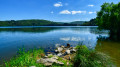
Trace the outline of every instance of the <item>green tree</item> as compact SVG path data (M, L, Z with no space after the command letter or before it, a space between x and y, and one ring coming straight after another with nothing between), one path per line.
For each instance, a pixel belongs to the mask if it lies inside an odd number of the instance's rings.
M110 30L110 37L114 39L120 39L119 35L120 37L120 1L118 4L110 3L105 3L101 6L101 10L97 13L97 19L96 17L97 21L97 25L99 26L99 29L103 29Z

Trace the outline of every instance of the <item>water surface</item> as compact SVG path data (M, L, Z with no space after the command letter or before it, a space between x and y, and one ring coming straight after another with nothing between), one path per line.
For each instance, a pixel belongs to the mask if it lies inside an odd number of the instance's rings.
M95 25L95 27L87 26L88 27L80 26L66 26L68 27L63 26L61 27L57 26L51 27L53 26L46 27L40 26L34 27L36 26L25 26L23 27L21 26L17 27L0 27L0 57L7 59L11 58L12 56L16 55L17 49L24 46L26 49L27 50L33 48L44 48L46 52L49 51L53 51L51 48L55 49L54 48L59 45L65 45L70 42L71 46L76 46L76 45L81 43L85 45L91 49L95 49L101 52L103 52L110 55L114 60L117 65L119 65L120 61L119 62L120 58L119 56L120 54L120 44L119 42L115 42L99 41L98 38L100 36L107 36L108 38L108 31L99 31Z

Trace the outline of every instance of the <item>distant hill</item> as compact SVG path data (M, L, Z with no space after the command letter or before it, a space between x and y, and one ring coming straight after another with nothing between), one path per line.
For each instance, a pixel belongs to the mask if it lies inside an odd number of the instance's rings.
M72 21L74 22L70 22L70 24L80 24L80 25L88 21Z
M0 21L0 26L52 26L61 25L61 23L59 23L47 20L40 20L36 19L33 19L29 20L16 20L4 21Z
M0 21L0 26L92 26L96 25L96 19L93 19L89 21L76 21L68 23L61 22L57 22L46 20L32 19L28 20L14 20L4 21Z
M92 19L89 21L82 24L82 26L97 26L97 21L95 17L94 19Z

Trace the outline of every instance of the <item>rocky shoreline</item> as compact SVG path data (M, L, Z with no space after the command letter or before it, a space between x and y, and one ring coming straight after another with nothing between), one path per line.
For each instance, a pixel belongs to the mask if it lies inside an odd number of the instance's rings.
M72 63L69 61L72 61L75 55L76 51L75 47L71 47L70 44L65 45L67 46L63 46L63 45L56 48L55 50L55 54L51 53L52 52L47 52L47 54L46 55L42 55L44 56L36 61L38 63L44 64L46 66L52 66L52 64L64 65L66 64L61 61L65 61L67 66L68 66Z

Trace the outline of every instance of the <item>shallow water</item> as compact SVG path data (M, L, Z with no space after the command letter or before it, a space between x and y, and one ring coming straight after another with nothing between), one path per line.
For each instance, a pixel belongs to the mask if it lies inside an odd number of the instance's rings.
M120 62L120 56L119 58L120 53L120 43L118 42L114 42L110 41L110 42L103 41L99 41L98 38L100 35L104 36L108 36L108 31L99 31L95 25L95 27L87 26L88 27L80 26L67 26L69 27L61 26L63 27L55 26L56 27L49 26L51 27L45 26L47 27L41 26L34 27L32 26L23 26L25 27L19 26L21 27L0 27L0 57L5 58L3 59L8 59L15 55L18 49L24 46L26 49L27 50L33 48L44 48L46 52L49 51L53 51L54 48L59 45L65 45L70 42L71 46L76 46L78 44L84 44L91 49L95 49L102 52L109 54L110 56L114 58L115 64L116 62L118 66Z

